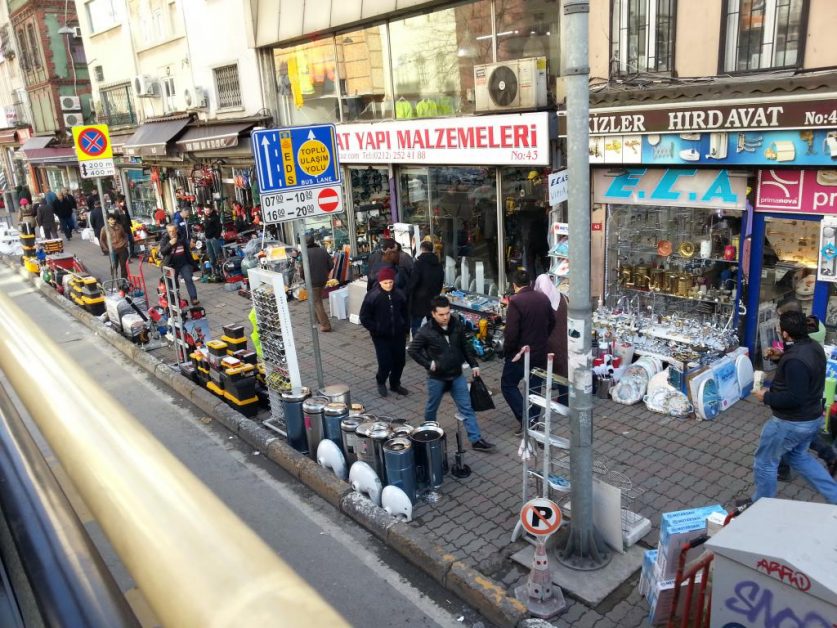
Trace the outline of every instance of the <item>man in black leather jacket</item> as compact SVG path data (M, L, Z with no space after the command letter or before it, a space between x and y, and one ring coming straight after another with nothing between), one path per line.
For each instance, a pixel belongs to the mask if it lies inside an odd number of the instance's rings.
M467 381L462 372L462 362L468 362L474 376L479 376L479 367L472 347L466 340L463 326L456 316L451 316L450 303L446 296L436 296L431 301L431 319L417 332L409 346L408 353L413 359L427 370L428 378L427 382L428 398L425 409L425 421L436 421L436 414L444 393L449 390L457 408L457 418L464 422L468 438L475 451L491 451L495 446L482 438L475 413L472 409Z

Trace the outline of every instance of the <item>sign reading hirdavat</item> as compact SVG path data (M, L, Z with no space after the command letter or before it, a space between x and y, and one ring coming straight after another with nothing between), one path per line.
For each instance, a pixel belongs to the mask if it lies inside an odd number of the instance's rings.
M770 102L731 104L712 106L669 107L662 109L645 109L637 110L623 109L604 111L590 110L589 130L591 135L605 135L675 133L705 131L746 131L751 130L837 128L837 99L825 99L802 102ZM566 116L559 116L559 126L561 134L566 134Z

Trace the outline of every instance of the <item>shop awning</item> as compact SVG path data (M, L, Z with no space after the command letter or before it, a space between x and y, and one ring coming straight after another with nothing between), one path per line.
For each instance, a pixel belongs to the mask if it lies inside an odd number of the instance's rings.
M74 147L48 147L39 149L31 149L25 151L26 159L30 164L73 164L77 163L77 159Z
M115 135L111 134L110 137L111 146L114 154L119 155L124 154L124 147L127 141L133 136L133 132L129 133Z
M17 129L11 128L13 129L0 129L0 144L9 144L17 142Z
M166 145L181 133L191 120L187 117L181 119L152 122L148 122L137 129L135 133L126 141L123 147L125 154L143 156L166 156Z
M240 133L253 127L255 123L235 123L210 126L196 126L188 128L185 134L175 143L180 151L191 152L224 149L237 147Z
M20 150L26 153L33 150L44 149L55 139L53 136L36 136L29 139L21 146Z

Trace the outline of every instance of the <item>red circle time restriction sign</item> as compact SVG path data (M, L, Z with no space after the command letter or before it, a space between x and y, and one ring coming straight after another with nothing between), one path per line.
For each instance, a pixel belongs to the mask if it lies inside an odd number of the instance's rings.
M107 139L102 132L94 128L90 128L83 131L78 137L78 144L80 150L91 157L97 157L101 155L106 151L108 144Z
M340 203L339 193L333 188L325 188L319 192L317 199L319 207L325 212L333 212L339 207Z

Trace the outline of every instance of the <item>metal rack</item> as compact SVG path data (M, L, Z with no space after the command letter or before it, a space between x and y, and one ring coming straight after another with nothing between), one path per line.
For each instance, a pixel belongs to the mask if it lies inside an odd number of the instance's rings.
M265 377L270 403L270 418L264 421L265 426L285 436L286 428L282 403L280 395L283 391L302 386L283 274L279 272L252 268L248 273L252 299L255 309L263 360L265 367Z
M168 308L168 313L174 339L173 340L175 348L178 365L185 363L189 360L189 349L185 334L184 323L184 313L180 306L180 295L179 282L174 269L165 265L163 268L163 276Z
M522 474L522 504L530 499L530 481L534 478L540 488L541 496L557 503L565 515L571 515L570 440L554 432L553 413L559 417L569 417L568 398L569 380L552 374L553 355L549 353L546 371L539 369L531 369L529 347L524 349L524 370L527 375L524 379L525 407L523 418L528 423L530 409L535 405L543 410L542 419L523 429L523 441L520 451L523 455ZM620 521L623 545L632 545L650 531L651 521L635 512L636 500L645 492L632 484L628 476L618 471L610 470L605 462L593 459L593 480L617 488L620 492ZM524 532L519 520L512 533L511 542L516 541ZM541 458L541 471L537 469L538 444L542 447ZM531 375L538 376L542 384L531 386ZM526 539L534 544L535 539L526 535ZM535 460L530 464L530 457Z

